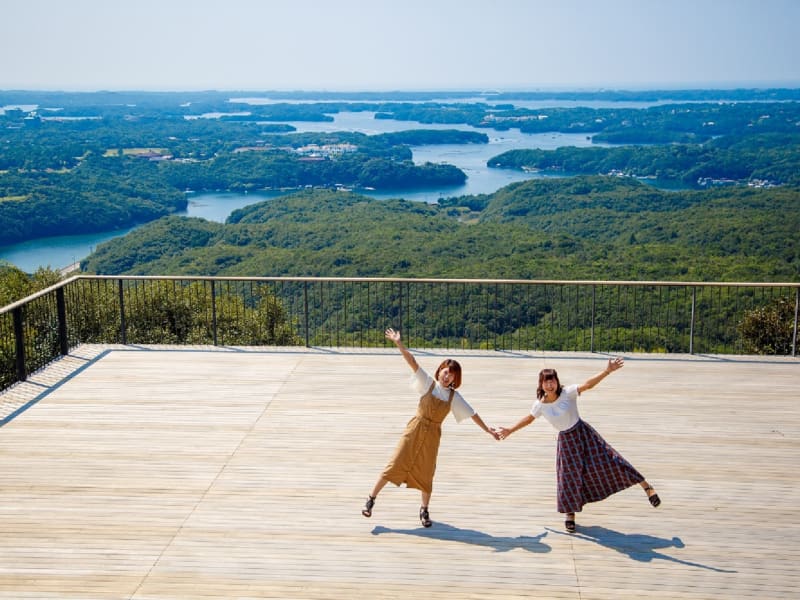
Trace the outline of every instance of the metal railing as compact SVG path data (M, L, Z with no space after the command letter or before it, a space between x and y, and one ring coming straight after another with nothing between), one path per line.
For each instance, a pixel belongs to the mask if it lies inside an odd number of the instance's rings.
M207 344L233 346L294 345L337 347L384 347L383 329L389 325L401 330L408 346L416 348L551 351L700 353L719 354L766 354L796 356L800 283L731 283L525 280L259 277L249 278L98 276L78 275L0 310L0 392L82 343L129 344Z

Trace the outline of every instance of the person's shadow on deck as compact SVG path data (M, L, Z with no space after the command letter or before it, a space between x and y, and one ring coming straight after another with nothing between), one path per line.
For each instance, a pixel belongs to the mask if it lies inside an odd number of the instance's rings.
M669 548L685 548L684 544L680 538L676 537L669 539L643 534L628 534L598 526L584 526L578 525L577 531L572 534L545 528L554 533L593 542L626 555L630 558L642 562L649 562L655 559L659 559L708 570L724 573L735 573L736 571L726 570L676 558L657 550Z
M376 526L371 533L377 535L389 533L409 535L463 543L494 548L495 552L505 552L518 548L534 553L546 553L551 551L552 547L540 541L547 535L547 531L535 536L523 536L513 537L493 536L477 530L459 528L437 520L431 528L395 529L382 526Z

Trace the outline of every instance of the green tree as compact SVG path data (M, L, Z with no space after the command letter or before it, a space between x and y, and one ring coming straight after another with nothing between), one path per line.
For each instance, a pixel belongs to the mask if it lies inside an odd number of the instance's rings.
M744 343L745 351L749 353L776 355L790 355L795 332L795 302L785 297L775 299L770 303L747 312L737 327Z

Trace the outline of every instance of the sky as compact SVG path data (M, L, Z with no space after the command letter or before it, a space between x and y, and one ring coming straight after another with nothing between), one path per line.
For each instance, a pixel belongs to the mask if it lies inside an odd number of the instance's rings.
M323 91L616 89L774 87L800 87L800 0L69 0L0 0L0 89L85 91L102 90L304 90Z

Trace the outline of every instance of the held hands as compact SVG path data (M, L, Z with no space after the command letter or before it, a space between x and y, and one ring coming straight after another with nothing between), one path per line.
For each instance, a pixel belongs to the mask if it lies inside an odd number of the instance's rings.
M508 428L502 427L497 428L492 428L492 432L493 432L496 440L502 440L509 436L511 432Z

